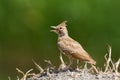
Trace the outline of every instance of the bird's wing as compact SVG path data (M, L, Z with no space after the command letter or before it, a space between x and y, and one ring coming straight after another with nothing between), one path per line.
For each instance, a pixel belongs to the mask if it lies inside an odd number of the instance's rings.
M61 49L69 52L70 54L75 53L84 53L85 51L80 44L76 41L70 38L65 38L63 39L59 42L58 43L59 48L61 48Z

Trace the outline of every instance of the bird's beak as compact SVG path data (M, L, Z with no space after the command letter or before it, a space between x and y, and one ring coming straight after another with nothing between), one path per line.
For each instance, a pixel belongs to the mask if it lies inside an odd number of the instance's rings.
M57 29L56 26L51 26L52 30L49 31L53 32L56 32Z

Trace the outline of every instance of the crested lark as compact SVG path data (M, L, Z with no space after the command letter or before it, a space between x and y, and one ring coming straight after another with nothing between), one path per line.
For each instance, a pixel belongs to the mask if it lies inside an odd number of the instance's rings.
M70 66L72 64L73 60L73 58L74 58L78 59L78 63L76 64L78 64L82 61L92 64L94 64L95 66L96 62L96 61L92 59L90 55L84 50L80 43L79 43L70 37L69 38L68 32L66 26L66 21L63 21L62 23L56 26L50 26L54 29L50 31L54 32L58 34L58 39L57 43L58 47L61 52L69 57L70 62L68 66Z

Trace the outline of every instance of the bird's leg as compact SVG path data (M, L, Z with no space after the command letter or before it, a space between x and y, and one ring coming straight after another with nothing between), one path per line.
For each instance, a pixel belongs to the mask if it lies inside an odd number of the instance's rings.
M79 71L79 66L78 65L80 64L80 60L77 60L77 63L76 70Z
M61 52L59 57L61 62L61 65L60 65L58 70L64 70L66 67L67 69L67 67L62 57L62 56Z
M73 59L72 56L69 56L69 62L70 60L68 67L71 67L69 66L73 63Z

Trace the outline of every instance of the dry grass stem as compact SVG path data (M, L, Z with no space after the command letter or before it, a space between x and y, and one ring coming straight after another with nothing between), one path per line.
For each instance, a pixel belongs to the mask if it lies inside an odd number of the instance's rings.
M24 76L25 75L24 72L17 68L15 69L19 72L17 73L20 73Z
M51 62L50 60L44 60L44 62L46 62L48 64L47 69L44 69L48 72L49 69L49 73L50 72L54 71L55 67Z
M120 57L117 62L116 62L114 66L115 66L115 71L116 75L120 76L120 72L119 74L118 70L120 63Z
M120 57L116 63L113 63L111 56L111 51L112 53L111 48L111 46L107 46L109 47L108 53L108 57L107 59L107 54L104 56L106 61L105 68L105 72L104 70L105 74L107 72L111 72L115 71L115 74L118 76L120 76L120 72L119 74L118 70L120 63ZM111 63L112 67L110 65Z
M53 65L50 60L45 60L43 61L49 64L47 65L53 66Z
M20 79L17 75L17 80L21 80Z
M50 70L51 69L47 68L47 73L46 71L47 76L51 77Z
M113 63L111 58L111 54L112 50L111 52L111 46L108 45L108 59L107 57L107 53L104 57L106 61L105 67L105 71L104 72L112 71L112 69L110 65L110 61L113 66Z
M11 80L11 77L8 76L8 80Z
M36 67L40 72L41 73L45 72L44 71L44 69L33 60L32 60Z
M91 64L92 67L96 74L100 73L99 72L97 68L95 68L97 67Z
M20 69L16 68L17 71L23 75L23 78L19 79L19 76L18 79L19 80L26 80L28 76L32 75L34 74L29 74L33 69L28 70L24 75L24 71L23 73Z

